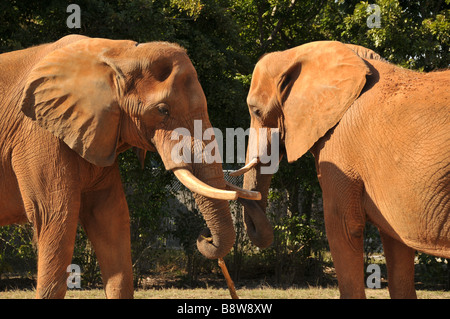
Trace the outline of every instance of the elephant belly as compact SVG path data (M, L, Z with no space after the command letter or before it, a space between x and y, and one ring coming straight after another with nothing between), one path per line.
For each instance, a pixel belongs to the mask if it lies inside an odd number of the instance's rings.
M423 252L441 257L450 258L450 228L449 211L448 207L442 206L436 206L432 208L425 204L431 202L417 196L413 197L405 188L402 192L393 192L386 194L375 196L366 194L365 204L368 217L379 229L388 235L403 242L410 247Z
M22 224L28 221L25 211L21 202L17 201L11 201L5 202L3 195L0 204L0 226L3 226L13 224Z

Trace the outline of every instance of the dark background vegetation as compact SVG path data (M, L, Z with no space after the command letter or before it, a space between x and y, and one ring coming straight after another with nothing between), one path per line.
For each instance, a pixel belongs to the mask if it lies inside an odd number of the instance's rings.
M65 35L73 33L115 39L130 39L140 42L159 40L176 42L185 47L197 71L208 102L211 124L225 132L225 128L249 127L250 120L245 102L254 65L262 54L276 50L282 50L315 40L335 40L362 45L374 50L391 62L413 70L432 71L449 67L450 27L450 0L374 0L370 1L316 0L152 0L119 0L29 1L1 0L0 5L0 53L54 41ZM272 181L269 216L274 226L275 242L269 249L259 250L250 244L243 228L240 205L232 203L237 232L236 245L225 259L236 284L267 284L285 287L293 285L326 285L335 283L323 223L320 188L316 177L313 158L309 153L290 166L284 159ZM207 260L200 255L195 246L195 239L204 222L189 194L185 194L181 202L186 209L173 208L170 204L179 189L171 173L165 171L157 154L149 156L143 171L132 151L120 155L121 171L131 213L132 248L136 287L160 286L200 286L221 278L216 262ZM0 286L10 285L10 280L32 282L36 269L36 251L32 241L33 233L30 225L0 227ZM449 261L418 253L416 277L418 286L429 288L450 289ZM92 249L84 233L79 229L73 262L82 267L82 287L93 287L100 283L99 269ZM373 263L381 252L379 239L375 228L369 225L366 231L366 263ZM68 6L72 1L81 7L81 29L69 29L66 24ZM367 8L372 3L379 5L381 12L381 28L369 28L365 22L371 13ZM224 169L235 169L239 164L224 164ZM387 276L382 264L382 275Z

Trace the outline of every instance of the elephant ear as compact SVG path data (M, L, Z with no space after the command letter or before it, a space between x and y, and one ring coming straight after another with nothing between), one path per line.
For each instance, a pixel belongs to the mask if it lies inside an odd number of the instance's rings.
M103 39L86 39L71 44L50 53L35 65L28 77L23 93L21 106L23 113L34 121L40 126L62 140L72 149L89 162L99 166L108 166L114 164L119 134L120 118L119 100L121 95L121 78L120 73L111 61L104 54L112 49L117 53L117 46L124 41L115 41Z
M296 160L309 150L314 144L319 139L329 130L338 123L351 104L357 99L366 82L366 74L369 74L369 70L363 61L349 48L340 42L326 41L310 43L285 51L284 60L288 66L281 74L277 83L278 98L283 108L284 120L284 131L285 145L288 161L292 162Z

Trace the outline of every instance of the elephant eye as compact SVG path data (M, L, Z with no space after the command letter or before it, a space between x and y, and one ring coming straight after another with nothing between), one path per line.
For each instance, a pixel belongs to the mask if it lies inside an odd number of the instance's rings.
M169 109L167 105L165 104L161 104L158 106L158 110L161 115L165 116L169 116Z
M260 118L262 114L260 110L258 108L254 107L252 108L252 112L256 117Z

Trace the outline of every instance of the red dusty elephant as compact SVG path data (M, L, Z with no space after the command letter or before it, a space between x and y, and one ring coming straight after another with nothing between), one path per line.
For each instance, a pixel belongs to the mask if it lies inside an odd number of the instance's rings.
M450 71L423 73L406 70L386 62L372 51L362 47L329 41L310 43L284 51L267 54L256 64L247 101L251 118L252 131L259 136L251 140L273 144L272 133L278 131L280 152L291 162L295 161L307 151L311 151L315 158L317 173L323 194L325 224L342 298L364 298L363 232L366 221L372 222L380 230L388 271L390 296L394 298L415 298L414 277L414 258L416 250L450 259L450 85ZM243 199L245 220L250 238L261 247L270 245L273 235L269 222L263 218L269 186L272 175L260 172L264 166L257 155L251 156L250 148L247 152L247 165L234 174L244 174L244 188L261 192L262 201L250 201ZM258 133L261 127L272 132L264 136Z
M0 225L31 221L35 228L38 250L37 297L48 298L64 297L66 290L67 266L71 263L77 226L80 221L94 247L101 269L107 298L133 297L132 270L130 246L129 213L118 169L117 154L131 147L159 153L167 170L172 170L182 183L192 190L209 229L200 235L197 243L200 251L208 258L221 258L229 252L236 238L228 202L240 196L255 198L260 194L243 191L226 184L220 163L208 161L175 161L171 151L179 141L172 136L175 129L184 128L192 134L195 120L202 121L203 130L211 128L207 112L207 103L195 70L184 49L175 44L160 42L139 44L134 41L98 39L72 35L55 42L0 55ZM189 149L202 148L217 141L213 138L208 143L189 139Z

